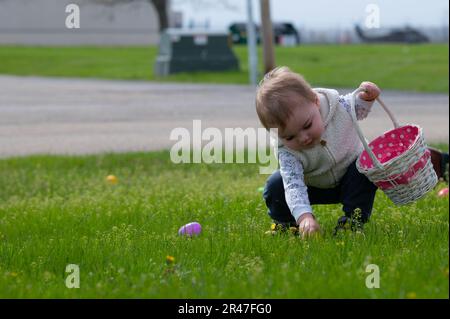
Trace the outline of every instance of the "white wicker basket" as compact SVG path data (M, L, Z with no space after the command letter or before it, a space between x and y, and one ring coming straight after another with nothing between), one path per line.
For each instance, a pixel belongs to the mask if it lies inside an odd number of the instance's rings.
M360 128L356 118L355 107L356 95L364 90L358 89L352 93L351 106L351 114L355 128L361 140L365 150L357 159L356 166L359 172L363 174L378 187L383 190L388 197L397 205L404 205L415 201L422 197L437 184L438 179L431 162L431 156L424 139L422 128L417 125L411 124L400 126L394 116L383 102L377 97L377 101L387 113L394 125L394 129L386 132L368 144Z

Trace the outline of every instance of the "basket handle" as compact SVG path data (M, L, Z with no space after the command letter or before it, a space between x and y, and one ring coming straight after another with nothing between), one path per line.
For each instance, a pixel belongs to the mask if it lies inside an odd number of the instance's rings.
M363 88L359 88L354 91L351 94L350 104L351 110L350 114L352 118L355 127L358 135L365 149L371 158L375 166L379 169L384 170L383 166L381 164L376 157L373 152L368 145L363 133L359 125L357 120L355 108L356 102L356 98L359 93L366 90ZM393 123L394 127L397 128L400 126L397 121L393 114L379 97L377 97L376 100L383 108L390 118Z

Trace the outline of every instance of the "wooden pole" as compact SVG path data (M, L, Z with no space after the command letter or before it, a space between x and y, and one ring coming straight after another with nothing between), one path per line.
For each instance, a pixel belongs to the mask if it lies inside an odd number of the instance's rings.
M272 25L270 14L270 0L260 0L261 14L262 34L263 48L264 66L265 74L275 68L274 40Z
M253 20L253 15L252 0L247 0L247 41L248 51L249 71L250 82L252 86L257 86L258 70L257 47L255 24Z

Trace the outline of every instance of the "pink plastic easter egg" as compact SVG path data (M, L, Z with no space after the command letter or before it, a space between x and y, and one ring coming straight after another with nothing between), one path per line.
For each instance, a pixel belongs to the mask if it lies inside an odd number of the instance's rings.
M447 188L445 188L443 189L438 192L438 196L441 197L443 197L448 196L449 192L449 189Z
M191 236L200 234L201 230L202 229L200 224L197 222L192 222L183 226L179 229L178 234L181 235Z

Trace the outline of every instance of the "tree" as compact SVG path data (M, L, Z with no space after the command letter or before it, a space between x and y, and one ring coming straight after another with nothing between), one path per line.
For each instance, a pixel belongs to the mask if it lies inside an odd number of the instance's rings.
M159 30L160 32L168 28L169 26L168 9L166 0L151 0L151 2L155 8L157 12L159 19Z

